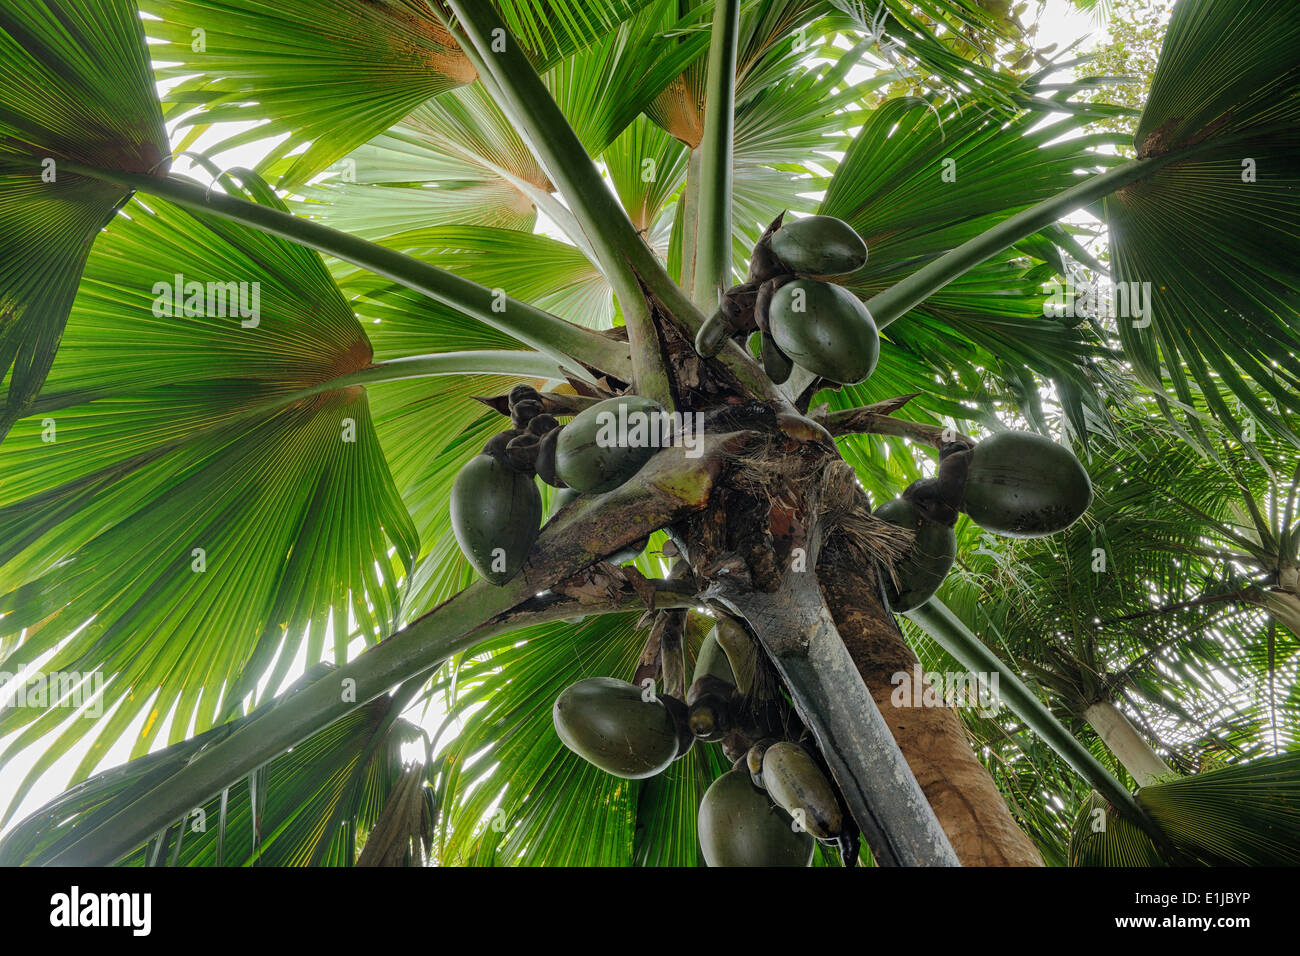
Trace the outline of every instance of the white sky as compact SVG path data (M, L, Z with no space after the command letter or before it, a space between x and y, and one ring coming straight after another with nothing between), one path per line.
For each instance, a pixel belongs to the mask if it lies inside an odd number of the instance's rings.
M1105 38L1105 31L1091 15L1079 12L1066 0L1047 0L1039 25L1037 38L1040 45L1056 42L1059 51L1081 37L1088 37L1079 49L1083 52ZM61 792L94 740L93 734L82 741L48 770L22 803L6 830ZM41 746L28 748L0 769L0 811L8 806L23 779L41 756ZM121 734L118 744L112 746L98 769L102 770L126 761L144 720L142 716ZM254 166L269 147L265 142L251 144L219 155L216 159L222 167ZM211 178L204 171L182 159L173 164L173 171L205 182ZM191 149L200 151L233 131L228 125L218 130L207 132ZM431 736L444 716L440 711L432 708L423 723ZM287 680L291 682L301 674L305 666L305 657L299 660ZM155 749L165 747L166 731L165 727L160 734ZM558 236L558 230L543 224L540 229ZM0 742L0 751L11 742L13 738L2 738ZM8 699L10 693L0 694L0 701ZM332 647L332 641L327 638L326 647Z

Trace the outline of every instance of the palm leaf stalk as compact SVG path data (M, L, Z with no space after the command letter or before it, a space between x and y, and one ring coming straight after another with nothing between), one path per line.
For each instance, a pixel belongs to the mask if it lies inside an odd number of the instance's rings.
M481 351L445 352L386 360L357 371L345 373L320 383L284 392L265 402L240 409L224 420L223 425L246 418L257 418L300 401L351 387L443 376L500 375L564 382L567 375L576 373L539 352L498 350ZM90 388L44 393L29 406L29 415L44 415L116 395L119 391L114 385L98 389ZM199 433L189 433L183 441L193 441Z
M352 263L444 303L563 361L579 361L621 378L632 375L626 350L617 342L559 318L533 306L499 295L493 290L399 252L277 209L223 194L174 178L165 179L77 164L67 164L78 174L162 197L192 211L236 222L291 240Z
M494 38L508 35L492 6L451 0L448 5L453 9L491 89L543 162L595 250L603 271L616 289L628 328L634 366L646 383L636 382L643 393L672 408L674 403L664 370L663 345L651 319L654 304L641 291L642 284L662 310L693 335L705 319L686 293L672 280L662 263L644 241L613 194L605 186L584 147L523 52L509 42L502 51L494 48ZM733 345L722 359L731 372L758 395L771 399L779 395L765 379L749 355Z
M427 743L421 730L399 718L424 681L378 698L323 728L304 742L226 787L212 800L195 806L180 822L160 828L159 835L124 856L123 865L141 864L166 855L165 866L219 866L360 865L355 849L357 830L373 832L365 846L378 853L380 843L397 862L408 856L412 836L428 845L433 824L426 800L415 826L380 832L381 812L404 792L396 785L413 774L422 780L428 771ZM3 843L2 858L7 865L40 865L57 856L88 829L114 814L114 808L146 793L204 749L228 737L275 705L269 704L248 715L120 767L95 775L17 825ZM426 758L404 765L402 743L425 742ZM295 686L306 685L327 667L311 669Z
M715 5L711 47L709 51L704 133L699 152L698 176L699 188L696 207L692 301L706 314L716 307L721 292L731 285L732 239L732 180L737 46L740 20L738 0L722 0Z
M670 409L674 404L661 354L661 344L640 285L643 281L652 288L668 289L672 284L659 261L641 239L614 194L608 190L582 144L529 61L514 42L494 43L494 38L507 36L504 25L490 5L450 1L482 73L491 78L494 94L522 132L577 217L620 301L632 348L633 381L640 391Z
M908 617L922 628L960 663L974 673L997 673L1000 679L1000 688L1013 712L1054 748L1080 775L1138 826L1157 838L1161 837L1132 795L1049 711L1013 670L994 654L938 599L931 599L928 603L908 613Z

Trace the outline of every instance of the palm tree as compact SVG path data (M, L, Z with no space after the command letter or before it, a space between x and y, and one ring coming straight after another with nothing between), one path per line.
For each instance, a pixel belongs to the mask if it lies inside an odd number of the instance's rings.
M1250 515L1274 526L1295 520L1285 512L1296 485L1278 476L1294 473L1294 445L1265 437L1243 449L1210 423L1218 455L1189 443L1181 431L1135 413L1104 441L1117 443L1093 471L1097 499L1085 519L1053 538L1003 543L968 526L962 568L949 577L940 593L943 609L928 608L910 615L917 634L959 649L979 633L1013 674L1021 674L1110 773L1130 777L1141 803L1154 802L1171 780L1196 775L1202 806L1196 820L1202 832L1227 833L1241 822L1241 807L1218 818L1204 811L1210 799L1243 797L1219 771L1244 759L1260 771L1292 760L1296 635L1269 607L1274 594L1286 599L1275 569L1288 563L1285 554L1262 552L1260 542L1277 543L1287 536L1257 532ZM929 668L945 670L944 652L921 652ZM1236 864L1254 862L1235 836L1224 838L1240 852ZM1064 821L1043 819L1038 830L1065 833ZM1273 860L1287 856L1279 845L1267 849ZM989 727L985 746L997 746L997 732ZM1267 796L1275 800L1283 787L1275 783Z
M1076 100L1094 81L1052 82L1064 59L1030 75L998 67L1016 24L971 0L885 1L878 11L853 0L716 0L282 1L274 9L247 0L13 0L0 15L0 365L9 375L0 420L0 657L6 670L112 675L92 700L103 720L77 719L78 686L0 715L7 759L38 741L44 749L9 812L57 760L82 747L75 787L21 823L0 847L9 862L388 863L437 850L444 862L695 863L699 795L728 762L702 745L648 784L610 778L563 751L549 726L550 701L576 678L650 672L678 690L710 614L742 620L793 722L802 726L878 864L1034 864L1060 855L1033 813L1013 811L951 708L890 709L894 675L919 663L880 590L906 541L870 513L868 497L925 473L953 431L999 427L998 408L1043 431L1045 400L1080 447L1109 426L1135 375L1171 428L1207 445L1206 413L1240 439L1229 399L1294 447L1300 365L1295 338L1300 31L1282 0L1262 1L1249 19L1205 0L1178 3L1128 162L1107 151L1116 134L1078 132L1119 109ZM454 545L446 504L457 472L505 422L506 397L521 381L541 388L545 410L562 418L625 391L708 420L702 455L667 447L621 487L554 510L517 576L500 586L476 579ZM871 249L869 262L841 282L864 301L882 335L879 368L862 384L837 388L800 368L781 384L736 340L709 357L693 347L774 215L812 210L847 221ZM1077 322L1044 317L1042 282L1089 258L1062 217L1087 207L1110 226L1113 278L1157 286L1146 322ZM1015 714L1145 835L1167 850L1171 837L1023 683L1007 696ZM210 188L167 171L204 131L236 120L258 123L193 160L214 174ZM243 312L185 310L186 280L256 287ZM1291 508L1256 535L1228 534L1250 556L1295 554ZM401 716L419 700L457 705L447 747ZM281 137L255 170L219 170L210 155L264 137ZM132 761L92 777L109 748L133 729ZM1006 669L972 634L961 635L964 659ZM650 537L635 565L604 560ZM953 614L935 601L913 615L932 624ZM853 67L891 48L865 81ZM1182 515L1189 537L1213 512Z

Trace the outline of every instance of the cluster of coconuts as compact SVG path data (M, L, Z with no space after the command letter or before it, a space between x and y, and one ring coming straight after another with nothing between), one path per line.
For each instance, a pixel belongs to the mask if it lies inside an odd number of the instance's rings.
M553 414L546 413L542 395L529 385L519 385L508 394L508 405L513 428L496 435L458 472L450 498L450 515L453 532L465 558L484 579L497 586L505 585L519 573L539 534L543 506L535 477L561 492L556 501L556 511L581 494L595 494L615 489L636 474L657 449L650 445L597 441L605 430L603 414L614 414L615 422L639 415L660 414L660 405L637 395L618 396L587 407L563 426ZM634 559L644 547L644 542L605 558L616 564Z
M586 678L567 687L554 702L553 721L559 739L571 751L605 772L628 780L655 776L689 752L694 743L722 743L724 752L734 758L734 767L716 780L705 793L696 817L701 851L708 866L806 866L811 863L815 841L837 843L845 834L845 815L835 790L812 755L797 743L764 734L774 726L746 712L746 695L755 689L756 647L738 622L723 617L703 639L685 701L610 677ZM736 743L757 738L757 742L738 749Z
M880 352L878 329L865 305L850 291L826 279L858 271L867 261L867 246L851 225L834 217L817 215L784 223L784 213L769 226L753 250L747 280L725 292L719 309L701 328L696 337L696 350L705 357L715 356L728 338L749 337L756 329L761 335L759 353L766 373L777 385L786 382L796 364L830 383L855 384L868 378L874 369Z
M701 851L708 866L809 866L816 841L835 844L844 832L844 812L835 790L811 754L793 741L765 739L754 744L734 768L715 780L702 799L697 820Z
M1051 535L1067 528L1087 510L1094 496L1087 472L1069 449L1033 432L1004 431L978 443L952 442L941 447L938 477L914 482L900 496L877 507L874 516L915 533L909 549L893 568L895 581L886 580L886 595L894 612L902 613L920 606L933 596L955 562L956 540L953 527L959 513L964 512L982 529L1003 536L1024 538Z
M846 853L856 851L840 799L813 753L794 741L777 737L786 727L755 703L755 646L740 623L723 617L703 641L685 699L610 677L586 678L564 689L553 704L553 724L564 746L607 773L630 780L656 776L689 752L695 742L720 743L734 766L707 789L697 815L701 852L709 866L807 866L817 841L837 842ZM493 437L457 476L450 503L453 532L467 560L489 582L503 586L518 574L538 536L543 511L536 478L559 490L557 510L578 495L610 492L632 478L656 452L652 445L608 440L607 413L619 421L663 412L657 402L627 394L591 405L562 426L535 389L519 385L507 398L513 428ZM766 374L778 384L788 379L795 364L833 384L855 384L871 375L879 356L879 335L869 311L850 291L825 279L853 272L866 263L867 247L850 225L832 217L814 216L784 224L781 215L768 227L753 252L747 281L725 292L720 309L701 328L695 345L702 356L715 356L727 339L761 334L759 350ZM1092 503L1088 474L1069 450L1035 433L1003 432L977 444L959 440L941 447L938 477L918 481L874 512L877 517L914 534L885 589L893 611L909 611L933 597L956 558L954 523L961 512L989 532L1015 537L1047 536L1070 526ZM643 549L643 542L606 559L621 564Z

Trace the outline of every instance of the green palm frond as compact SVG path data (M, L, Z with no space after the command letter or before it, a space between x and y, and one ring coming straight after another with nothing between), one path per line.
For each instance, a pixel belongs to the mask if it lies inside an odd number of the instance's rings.
M609 282L577 247L544 235L484 227L430 226L385 239L383 243L492 289L501 289L514 299L529 303L581 326L608 330L613 323L613 306ZM355 296L354 307L372 325L368 332L380 357L429 353L446 349L505 348L519 345L512 338L466 318L446 307L361 270L340 264L333 270L347 292Z
M1212 866L1294 866L1300 863L1300 753L1287 753L1143 787L1137 798L1182 854L1191 862ZM1111 816L1109 808L1103 808L1095 801L1080 815L1071 845L1071 859L1075 866L1161 866L1162 858L1144 836Z
M0 628L8 639L4 667L13 672L54 652L45 669L102 673L105 708L121 703L108 721L77 721L60 705L6 711L4 731L23 730L8 747L11 753L67 724L27 780L27 784L84 735L98 734L76 777L85 777L137 713L151 714L134 752L145 753L170 713L172 742L229 718L269 672L277 686L301 650L312 664L322 659L328 639L336 660L346 660L354 628L370 642L386 636L397 619L402 579L410 572L419 542L381 451L364 390L352 387L293 401L294 392L369 364L372 347L315 252L246 227L198 221L154 199L129 206L95 246L49 386L59 400L18 424L0 452L0 562L4 575ZM239 315L157 315L154 302L178 275L195 282L259 283L260 316L247 328ZM264 186L254 185L252 194L265 204L277 202Z
M463 465L479 452L488 439L508 426L505 419L473 400L475 396L505 394L520 380L481 376L459 376L430 381L400 382L375 390L371 400L379 439L420 538L420 556L403 599L403 616L407 621L436 606L473 582L476 576L457 545L451 529L448 504L455 477ZM436 436L431 436L427 424L434 419L441 424Z
M629 217L638 229L648 232L653 228L670 201L683 186L687 170L688 150L684 145L642 115L632 122L604 151L602 155L612 182Z
M295 204L295 211L364 238L383 239L424 227L448 224L474 224L531 231L536 219L536 203L553 189L543 170L484 86L476 84L452 91L417 108L391 128L348 154L339 173L317 187L303 187L303 201ZM287 158L272 168L272 172L287 171Z
M214 124L255 121L257 128L227 137L209 151L214 154L249 141L284 136L259 168L260 172L305 144L283 172L281 184L301 184L438 94L473 81L477 74L445 24L445 9L417 0L341 0L323 5L313 0L287 0L270 8L253 0L145 0L141 8L159 19L148 21L149 34L162 42L155 50L159 78L180 80L167 94L169 116L206 128ZM647 0L499 0L504 21L542 66L579 50L646 5Z
M554 732L551 713L555 698L567 685L591 675L631 678L647 634L636 629L636 615L608 615L573 624L540 625L487 644L453 671L452 714L461 724L441 756L445 769L437 788L445 816L440 820L439 844L443 861L473 864L695 866L698 862L696 810L704 791L729 764L714 745L697 743L689 754L652 781L629 781L610 776L565 749Z
M379 821L386 803L410 772L404 768L403 744L423 750L428 745L418 727L396 718L400 706L394 698L384 696L333 723L296 748L232 785L120 861L119 865L248 866L354 865L360 842ZM245 718L139 758L82 782L27 817L0 841L0 861L5 865L42 865L85 831L140 795L213 742L231 733ZM432 825L431 800L423 814L425 853ZM419 763L411 765L418 781L425 768Z
M531 53L539 65L545 66L582 49L649 5L654 0L498 0L497 7L510 34Z
M658 94L707 51L709 32L699 29L699 9L679 19L677 0L657 0L611 33L555 66L543 79L584 146L593 155L599 155Z
M300 215L318 219L333 227L363 238L382 241L426 227L460 225L517 230L529 235L536 222L536 211L529 199L506 181L496 180L447 185L434 188L418 187L408 188L338 182L326 190L308 186L304 191L307 200L298 204L296 210Z
M785 68L763 88L751 89L742 84L737 91L733 165L733 264L745 263L755 242L776 213L783 209L811 211L816 202L808 197L828 186L824 170L836 168L836 154L850 148L849 130L863 120L860 105L865 91L880 81L848 82L848 74L858 64L863 50L859 46L843 53L831 63L791 70L790 66L803 56L783 47L771 57L780 60Z
M1016 211L1060 192L1114 159L1094 151L1115 138L1109 134L1076 135L1087 121L1083 114L1043 123L1041 114L1026 110L1008 121L971 103L940 111L924 101L897 98L871 112L834 175L818 211L844 219L862 235L870 250L867 264L843 281L866 299L882 291ZM924 392L916 408L971 419L977 406L989 404L989 371L1003 383L1004 394L1023 395L1020 408L1032 414L1035 386L1026 380L1027 369L1055 382L1077 432L1087 431L1083 407L1097 389L1095 359L1103 354L1099 342L1086 327L1073 328L1045 315L1040 259L1012 249L975 268L933 295L883 332L881 374L831 400L849 407L913 391ZM1043 232L1044 246L1054 248L1062 233ZM944 390L934 388L935 378L946 381Z
M1119 815L1094 791L1082 804L1071 833L1069 848L1069 865L1080 867L1158 867L1168 865L1147 834Z
M638 782L618 779L585 762L564 748L553 729L551 712L555 697L570 683L587 676L632 675L644 640L634 630L634 615L591 618L576 626L557 623L515 633L482 649L491 652L456 667L453 712L464 714L463 723L442 756L446 769L438 784L439 801L445 812L439 827L439 855L444 861L477 864L515 864L626 865L632 858Z
M1155 388L1167 377L1181 403L1192 404L1192 383L1212 402L1215 415L1232 429L1235 416L1217 397L1220 380L1255 418L1300 444L1300 438L1283 424L1277 409L1300 410L1300 341L1295 319L1300 307L1300 219L1295 215L1300 177L1300 30L1291 3L1272 0L1253 5L1247 16L1232 6L1201 0L1182 0L1175 9L1135 140L1139 158L1188 154L1105 199L1101 208L1112 234L1112 261L1116 283L1148 283L1152 312L1146 319L1118 319L1119 335L1126 355Z
M0 10L0 262L0 383L8 379L0 414L0 440L37 394L53 362L91 245L99 232L131 194L128 190L81 177L59 167L65 161L101 164L115 169L148 174L164 171L170 153L135 4L126 0L95 0L78 4L59 0L15 0Z
M1019 96L1015 74L993 68L991 51L1006 32L1005 25L998 23L983 5L973 0L921 0L917 3L892 0L829 0L829 6L841 12L847 24L859 33L874 37L880 43L902 44L894 59L902 56L905 69L915 73L914 82L933 85L957 95L961 91L973 90L979 99L999 109L1010 111ZM968 56L958 48L963 45L976 56Z
M699 854L698 808L708 787L731 766L717 747L697 742L690 753L670 766L665 772L644 782L638 795L633 864L639 866L701 866L702 858Z

